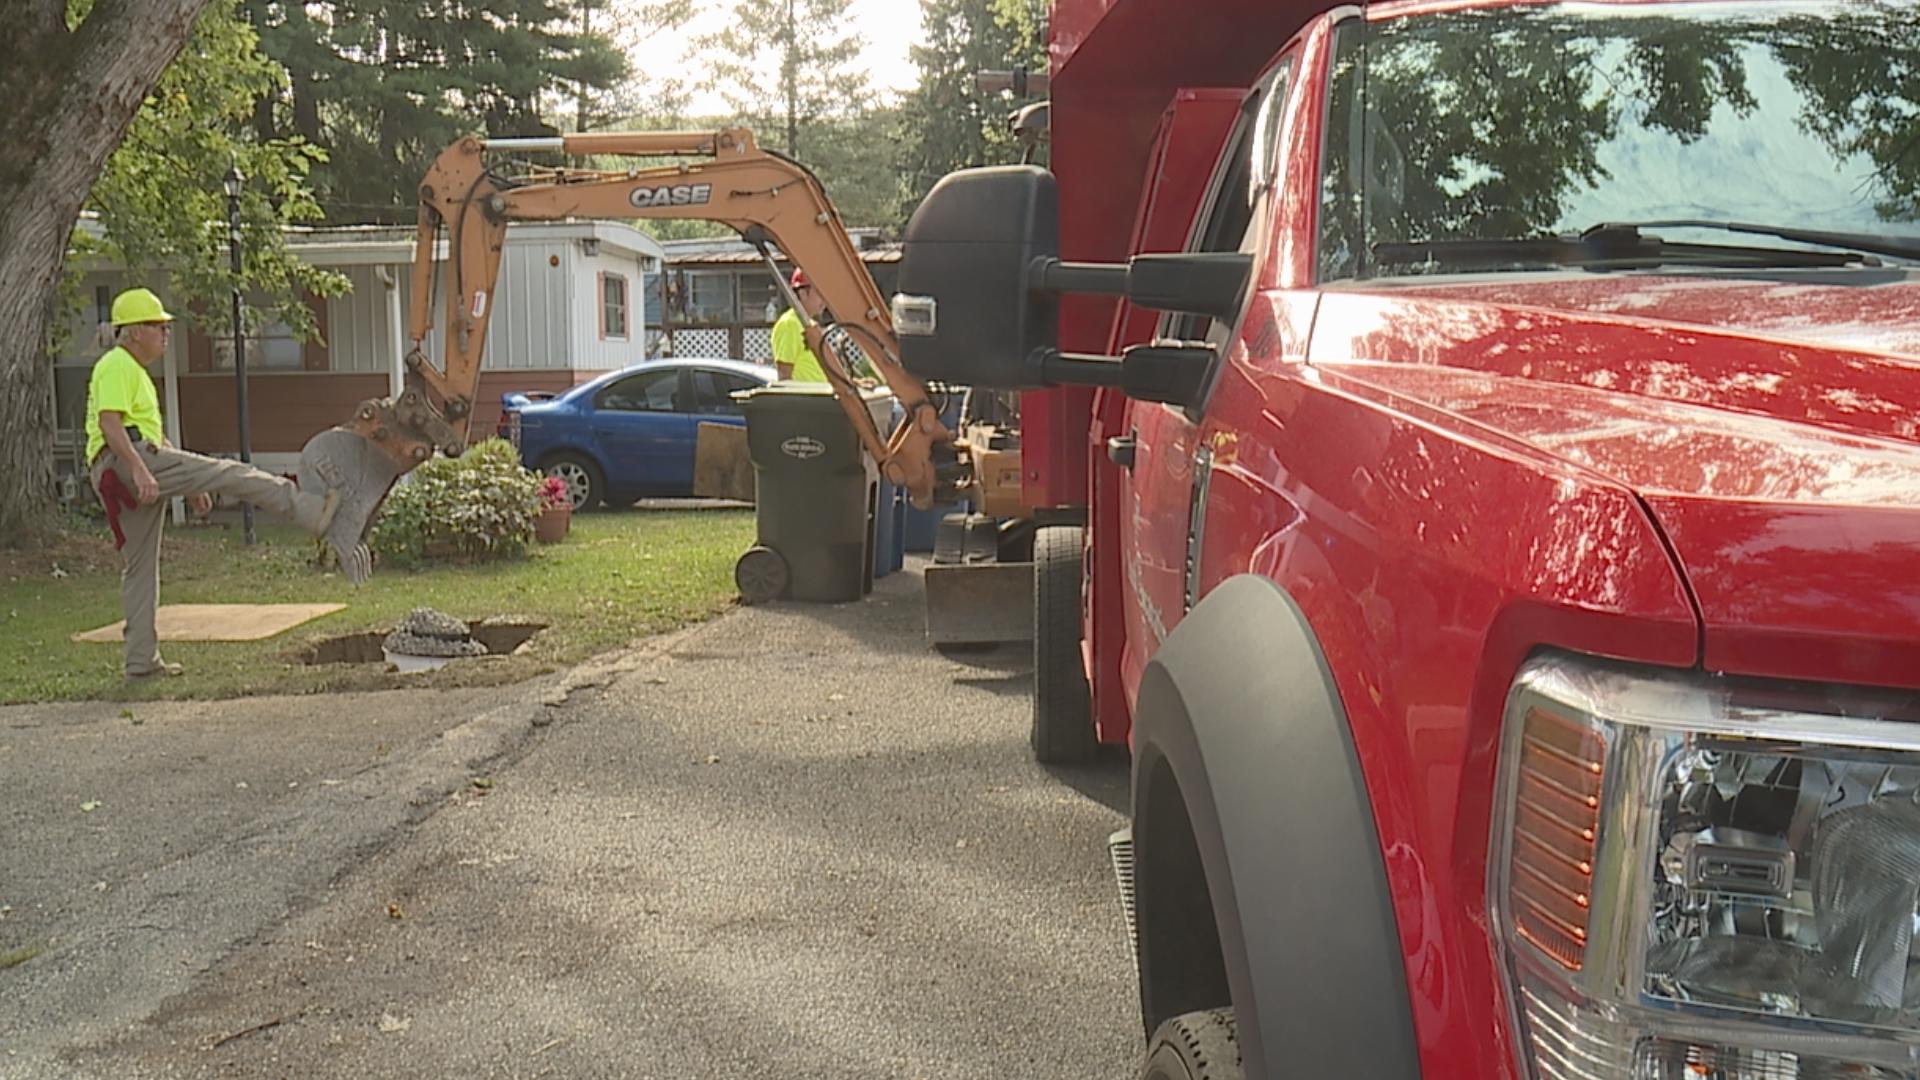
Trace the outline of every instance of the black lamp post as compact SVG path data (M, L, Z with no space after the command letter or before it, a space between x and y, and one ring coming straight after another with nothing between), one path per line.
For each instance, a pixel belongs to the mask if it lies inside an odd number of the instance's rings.
M240 198L244 178L235 161L224 178L224 186L227 197L230 261L233 278L232 299L233 354L236 383L239 447L240 457L243 462L251 463L247 365L245 357L242 284L242 265L240 218ZM252 503L242 503L244 542L250 546L256 541Z

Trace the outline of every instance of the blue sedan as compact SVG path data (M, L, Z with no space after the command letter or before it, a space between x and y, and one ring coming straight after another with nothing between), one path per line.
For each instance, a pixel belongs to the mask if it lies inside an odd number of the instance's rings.
M696 437L700 423L745 424L740 405L730 395L769 384L777 376L773 366L718 359L677 358L656 360L606 374L545 401L520 393L503 395L503 430L516 441L526 464L566 481L574 509L585 510L600 504L624 505L643 497L684 496L693 494Z

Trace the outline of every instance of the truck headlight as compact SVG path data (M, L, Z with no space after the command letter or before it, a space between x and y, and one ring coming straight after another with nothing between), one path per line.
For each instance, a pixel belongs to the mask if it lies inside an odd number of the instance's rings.
M1508 699L1489 875L1490 905L1505 953L1521 1046L1533 1075L1547 1080L1594 1077L1780 1078L1920 1076L1920 709L1913 694L1781 685L1644 669L1551 653L1528 663Z

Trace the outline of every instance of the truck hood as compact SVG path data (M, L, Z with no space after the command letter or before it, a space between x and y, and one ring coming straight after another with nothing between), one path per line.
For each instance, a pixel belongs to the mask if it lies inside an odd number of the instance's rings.
M1332 378L1479 437L1552 456L1635 491L1666 534L1702 617L1703 663L1711 670L1901 686L1920 680L1920 284L1891 271L1876 278L1760 281L1631 275L1586 275L1423 282L1366 293L1328 292L1316 320L1309 360Z

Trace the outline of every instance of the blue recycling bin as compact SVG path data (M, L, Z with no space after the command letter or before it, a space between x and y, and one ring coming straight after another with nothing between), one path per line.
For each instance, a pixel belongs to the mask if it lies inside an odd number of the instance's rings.
M874 575L876 579L900 570L904 566L906 516L908 505L904 490L893 485L883 475L878 482L878 501L875 526Z

